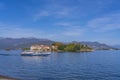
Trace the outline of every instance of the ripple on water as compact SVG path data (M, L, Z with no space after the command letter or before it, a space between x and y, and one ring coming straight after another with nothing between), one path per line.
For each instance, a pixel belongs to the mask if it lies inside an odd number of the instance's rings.
M89 53L52 53L51 55L44 57L37 56L35 57L24 57L20 56L20 51L0 51L0 74L2 74L17 78L20 78L24 80L62 80L119 80L120 78L120 66L119 59L120 55L119 51L97 51Z

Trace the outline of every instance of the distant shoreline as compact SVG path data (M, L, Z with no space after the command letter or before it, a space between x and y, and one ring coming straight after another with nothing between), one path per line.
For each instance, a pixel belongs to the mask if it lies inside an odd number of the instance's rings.
M6 76L0 75L0 80L20 80L18 79Z

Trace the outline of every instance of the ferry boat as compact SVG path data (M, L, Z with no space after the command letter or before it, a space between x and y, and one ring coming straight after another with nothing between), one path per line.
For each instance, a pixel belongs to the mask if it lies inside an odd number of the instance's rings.
M47 52L39 51L25 51L21 53L21 56L46 56L51 54L51 52Z

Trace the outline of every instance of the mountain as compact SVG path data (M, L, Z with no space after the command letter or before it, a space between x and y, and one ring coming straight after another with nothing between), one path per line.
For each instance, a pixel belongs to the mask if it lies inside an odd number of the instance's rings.
M45 39L31 38L4 38L0 37L0 49L19 49L29 47L33 44L39 44L50 45L56 41L48 40L50 39ZM106 50L111 49L116 49L108 45L102 43L96 42L87 42L83 41L81 42L73 41L73 43L79 43L87 45L90 47L94 48L95 49L100 49L98 50L105 49L105 50L108 49Z
M97 50L104 50L115 49L115 48L106 44L97 42L85 42L83 41L80 43L84 44L88 45L88 46L93 48Z
M115 49L115 48L106 44L101 43L97 42L92 42L88 41L88 42L83 41L79 42L73 41L73 43L78 43L82 44L87 45L92 48L98 50L104 50Z
M0 49L13 49L24 48L29 47L33 44L39 44L50 45L55 42L47 39L43 39L31 38L0 38Z
M120 45L113 45L113 47L120 49Z

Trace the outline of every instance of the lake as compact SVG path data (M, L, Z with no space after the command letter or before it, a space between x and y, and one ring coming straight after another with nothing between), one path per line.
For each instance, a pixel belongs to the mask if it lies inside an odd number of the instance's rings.
M115 50L107 51L108 50L91 52L83 53L67 53L69 52L63 53L52 53L51 55L47 56L32 56L34 57L26 56L27 57L20 56L21 51L20 50L16 50L8 51L1 50L0 53L0 75L4 75L12 77L21 79L22 80L120 80L120 52L119 50L113 51Z

